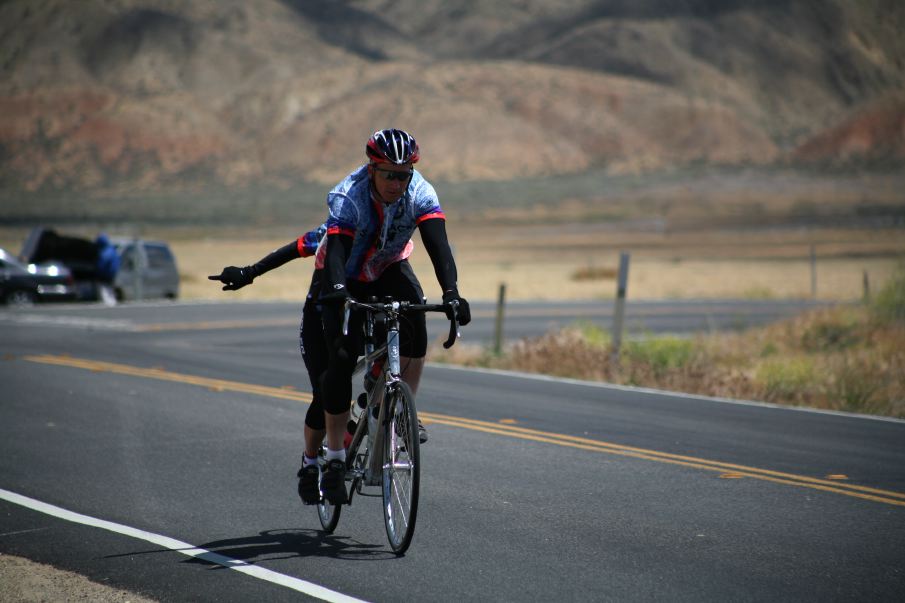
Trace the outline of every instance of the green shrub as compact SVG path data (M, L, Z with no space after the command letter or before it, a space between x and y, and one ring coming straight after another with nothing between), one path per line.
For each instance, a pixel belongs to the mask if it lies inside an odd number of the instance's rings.
M871 310L874 316L882 321L894 321L905 322L905 263L901 263L893 276L878 293L874 298L871 304Z
M611 337L610 333L599 326L593 323L585 321L577 321L576 326L584 342L593 347L598 348L609 348L611 344Z
M803 394L812 389L815 382L815 366L813 360L805 356L795 356L797 357L771 358L758 365L755 378L764 390L764 398L769 401L787 401L801 398Z
M772 341L768 341L762 348L760 354L761 357L766 358L771 356L775 356L779 350L777 345Z
M667 336L628 342L625 347L625 359L634 364L647 365L655 376L661 376L669 371L686 367L694 356L695 344L693 340Z
M881 388L882 375L877 374L870 359L865 359L858 357L844 357L833 368L833 386L830 391L831 397L839 400L842 410L854 412L873 412L875 404L874 397Z

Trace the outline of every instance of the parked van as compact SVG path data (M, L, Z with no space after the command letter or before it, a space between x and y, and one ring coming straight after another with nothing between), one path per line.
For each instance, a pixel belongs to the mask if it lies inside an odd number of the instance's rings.
M120 266L113 283L116 297L119 301L155 298L177 299L179 294L179 275L174 257L167 243L159 241L149 241L138 239L114 239L113 242L120 257Z

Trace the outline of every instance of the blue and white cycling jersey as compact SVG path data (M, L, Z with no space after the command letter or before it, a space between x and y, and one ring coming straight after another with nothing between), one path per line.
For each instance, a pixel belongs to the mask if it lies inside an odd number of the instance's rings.
M325 223L306 233L297 239L296 243L296 247L299 257L305 258L316 254L320 242L325 236L327 228Z
M415 170L403 197L388 206L372 198L367 165L363 165L345 178L326 196L330 215L326 221L327 235L342 234L353 237L352 249L346 264L346 278L369 282L376 280L388 266L409 257L413 246L411 237L418 225L428 219L446 219L433 186ZM322 267L327 245L325 236L318 250L316 266Z

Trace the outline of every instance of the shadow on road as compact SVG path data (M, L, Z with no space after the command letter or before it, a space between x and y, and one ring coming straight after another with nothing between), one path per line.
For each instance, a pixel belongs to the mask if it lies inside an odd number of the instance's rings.
M279 529L263 531L254 536L231 538L218 540L198 545L197 548L206 550L215 555L202 553L183 562L208 565L218 569L224 568L230 564L216 558L220 556L250 564L299 557L303 558L314 556L338 558L350 560L365 560L396 559L396 555L381 544L368 544L346 537L326 534L318 530L298 529ZM156 549L105 556L111 558L140 555L174 552L170 549Z

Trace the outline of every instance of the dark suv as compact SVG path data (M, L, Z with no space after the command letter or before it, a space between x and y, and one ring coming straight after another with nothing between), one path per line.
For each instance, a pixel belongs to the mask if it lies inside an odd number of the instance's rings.
M0 248L0 301L8 305L17 306L30 305L38 301L67 301L76 299L76 287L69 269L58 265L23 265L17 258Z

